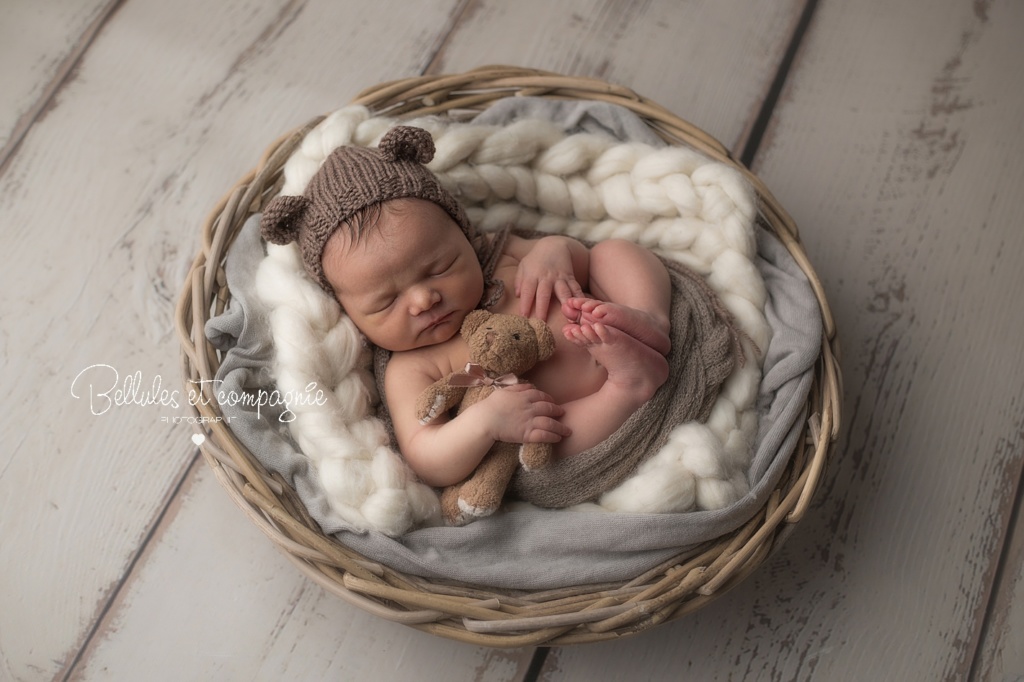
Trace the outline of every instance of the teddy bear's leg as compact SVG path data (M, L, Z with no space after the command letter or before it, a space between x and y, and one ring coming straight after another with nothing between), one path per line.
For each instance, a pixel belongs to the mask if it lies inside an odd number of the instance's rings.
M530 471L545 467L551 462L552 456L552 449L550 444L546 443L528 443L520 445L518 455L518 459L525 470Z
M490 515L500 506L507 487L518 465L518 444L498 442L477 468L472 477L463 483L458 500L459 508L465 513L478 518Z
M463 484L459 483L454 485L446 487L442 492L440 498L440 503L442 515L446 522L451 525L460 526L468 522L472 518L460 509L459 502L459 497Z

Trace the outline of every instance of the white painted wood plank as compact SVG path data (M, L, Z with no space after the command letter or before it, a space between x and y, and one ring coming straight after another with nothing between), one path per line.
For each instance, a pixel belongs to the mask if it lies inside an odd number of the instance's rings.
M591 76L626 86L706 130L738 155L763 97L769 88L803 6L802 0L764 3L712 0L681 3L674 0L645 0L637 3L612 0L572 0L561 2L526 0L515 3L473 3L430 70L442 72L458 72L485 63L507 63L572 75Z
M289 3L256 10L242 2L211 9L196 3L166 8L137 0L122 9L87 56L80 79L64 92L59 106L35 132L3 181L26 188L29 198L10 204L27 226L20 232L22 257L30 260L39 248L28 234L37 224L62 224L56 206L47 204L44 181L66 188L87 241L66 228L54 270L64 273L42 298L11 312L24 315L40 310L64 310L55 303L83 291L78 300L88 310L86 323L71 314L71 328L85 329L77 354L56 369L55 388L65 392L74 372L98 360L93 356L113 354L122 373L140 371L147 385L155 375L174 383L173 341L169 339L170 300L194 248L198 218L277 133L344 102L366 84L417 72L425 63L455 3L419 5L418 14L395 26L396 7L360 8L358 19L351 5ZM95 471L82 455L104 462L106 475L134 504L129 513L88 497L90 507L56 521L85 536L75 551L94 572L61 577L66 591L41 596L45 580L13 572L26 598L11 614L27 614L30 599L49 614L52 602L78 600L65 631L42 631L42 619L3 645L9 670L51 672L70 659L92 613L105 602L105 594L88 598L99 575L110 591L160 503L160 497L184 462L189 449L185 430L155 423L174 409L119 408L100 418L85 414L83 404L66 398L57 422L71 426L52 431L51 440L69 450L69 438L87 436L81 455L67 458L87 490ZM232 611L240 649L226 656L242 656L279 645L281 634L266 630L265 612L290 615L295 641L371 664L382 656L358 638L342 638L333 628L313 629L322 617L319 598L303 599L291 592L252 611ZM137 641L168 636L168 625L151 611L166 586L161 580L132 579L111 615L117 627L104 627L104 638L86 651L88 660L123 661L126 671L136 664ZM461 673L475 665L488 675L510 665L521 675L521 656L492 655L479 664L477 657L450 656L429 666L430 674ZM366 620L363 629L393 650L421 634ZM74 164L62 173L56 139L80 136L84 129L102 144L74 148ZM186 602L197 622L224 617L224 604L213 598ZM36 492L19 457L7 482L25 489L19 497L34 499ZM37 521L30 501L11 525L46 533L51 521ZM582 22L578 31L593 40L613 38L616 24L607 21L597 28ZM196 645L172 637L166 655L189 659ZM11 547L11 564L16 554L35 560L42 552L28 539ZM309 40L325 26L347 26L353 33L333 36L331 41ZM54 487L73 499L88 496L68 490L70 475L57 471ZM634 59L634 72L624 67L630 51L622 50L618 72L624 79L646 71ZM161 431L161 441L144 449L150 454L134 459L139 443L151 438ZM474 65L490 60L485 42L477 44ZM154 553L165 550L167 534L156 535ZM346 69L310 68L310 64L347 64ZM223 558L207 555L204 566L219 566ZM375 50L385 40L404 49ZM234 41L217 41L219 32L236 36ZM24 411L38 413L40 400ZM105 440L92 442L92 435L103 432ZM111 670L110 662L88 670ZM759 83L771 80L766 66ZM24 342L16 353L32 353ZM737 113L736 131L746 124ZM693 41L707 34L693 30ZM81 169L103 169L89 176ZM231 564L224 572L238 576Z
M91 414L87 400L71 397L72 380L87 366L106 362L124 378L138 371L143 391L162 378L164 389L178 388L178 348L171 320L175 300L189 262L198 249L199 225L206 212L279 134L345 102L366 84L423 70L457 5L453 0L418 3L414 14L402 2L261 2L233 0L227 2L131 0L112 17L45 118L32 129L0 178L0 222L5 228L7 264L0 276L3 291L0 344L5 380L0 435L7 446L0 457L0 574L5 577L0 599L0 678L34 679L54 677L73 659L193 454L188 427L160 420L186 413L182 407L120 405L98 416ZM236 625L244 630L254 615L242 612ZM220 614L231 605L197 605ZM84 381L110 380L110 374L85 376ZM150 624L155 637L164 631L158 619ZM324 650L340 650L331 639Z
M904 177L899 188L912 199L893 199L886 216L862 216L860 224L868 223L875 231L868 233L865 230L843 241L855 248L854 253L882 261L870 264L875 276L889 272L887 269L897 265L916 266L925 272L910 278L903 291L889 294L887 310L884 287L868 286L857 279L863 275L840 247L823 242L812 243L812 258L821 259L830 267L825 277L831 291L849 292L841 296L842 314L839 316L845 339L847 339L847 374L858 376L859 386L850 387L851 395L866 396L864 402L876 402L869 408L861 407L853 427L867 434L849 438L849 443L843 443L859 458L854 461L844 459L831 479L832 487L827 491L828 497L817 511L824 516L810 519L784 551L757 578L697 616L704 627L688 626L698 631L676 629L689 623L689 620L662 629L631 642L578 649L579 656L593 658L604 650L617 651L616 655L628 660L632 655L635 657L627 669L608 666L609 660L597 657L596 664L589 669L572 668L568 664L571 660L563 655L577 650L556 653L547 672L554 679L572 679L573 673L582 675L579 679L610 677L621 671L635 674L638 660L643 662L641 670L652 675L650 679L677 679L680 671L704 671L704 666L718 671L719 676L726 677L726 671L733 670L732 676L737 676L736 671L748 670L751 678L763 673L766 676L809 677L813 673L816 679L841 678L842 664L853 660L852 653L839 656L836 651L853 642L853 648L862 655L856 658L856 663L870 658L864 651L882 651L881 662L870 662L876 669L866 668L868 672L875 672L884 662L892 662L900 653L907 661L917 661L918 645L933 658L925 661L934 665L923 673L912 671L904 679L930 679L931 674L945 670L935 649L953 641L949 637L957 629L957 618L969 611L983 598L971 590L973 584L984 583L984 571L991 567L972 567L974 582L963 579L949 564L939 567L932 576L932 560L953 560L935 555L910 556L909 552L930 549L946 536L935 535L934 529L941 526L930 515L942 500L911 497L901 501L894 495L902 490L914 490L923 486L917 478L926 476L925 490L939 490L940 494L968 508L962 511L967 520L957 519L951 525L955 538L945 547L958 547L967 550L967 558L983 563L986 555L982 552L971 555L970 550L981 548L991 540L995 529L986 536L985 529L977 524L986 509L978 505L1003 491L997 488L991 473L999 468L996 465L1012 470L1015 461L1019 462L1019 455L1013 455L1013 448L999 448L1000 440L982 429L1008 426L1007 410L980 423L975 413L972 430L962 436L953 433L957 420L947 416L952 414L950 404L930 402L928 394L939 392L935 382L949 378L937 371L938 360L947 360L954 349L976 345L976 336L981 336L983 332L961 332L959 336L924 341L925 331L933 334L945 315L961 321L977 322L992 312L984 306L993 304L982 300L983 289L971 288L969 279L991 274L1000 284L1019 285L1019 280L1008 274L1008 255L1020 248L1020 242L1009 238L1002 253L996 254L991 231L999 232L993 225L1001 221L1005 224L1006 201L1005 191L990 204L993 216L985 228L991 230L981 246L962 238L955 245L962 254L977 246L982 254L965 259L969 267L962 273L955 272L942 282L946 283L940 294L931 294L931 299L914 298L913 291L933 282L929 279L937 276L930 268L934 259L948 264L953 259L953 249L925 238L915 247L926 253L915 252L886 260L886 249L897 250L899 231L886 222L893 214L904 219L902 225L916 226L919 231L907 237L919 236L922 226L934 227L943 220L943 211L962 213L971 209L948 203L955 199L959 203L965 198L945 186L936 185L935 175L928 178L932 166L922 165L918 169L921 178ZM165 131L170 127L176 136L174 145L153 152L160 157L158 170L168 174L160 177L168 180L167 184L140 195L138 201L152 201L151 214L159 218L144 218L145 212L130 204L121 205L121 211L148 226L148 221L197 222L196 218L188 218L186 214L200 206L199 214L211 203L214 196L239 173L237 169L227 168L223 158L256 149L282 129L307 118L308 114L334 107L367 82L361 79L366 73L361 67L356 77L344 74L351 90L336 101L318 102L334 95L332 89L323 84L329 82L326 75L320 84L301 88L304 90L297 98L305 105L313 101L315 106L297 118L289 118L294 113L289 108L281 114L280 102L274 100L297 94L287 89L287 83L294 83L298 62L284 65L275 72L280 60L289 57L275 50L282 44L274 40L288 41L280 36L270 36L258 46L233 62L237 67L224 77L222 84L204 91L209 97L193 100L196 111L161 111L156 107L142 110L161 122ZM845 209L844 218L856 217L856 209L862 207L858 196L842 193L835 186L842 177L837 169L839 152L832 149L823 161L813 153L829 147L818 140L808 150L803 147L805 129L783 134L784 117L773 131L776 134L773 154L789 153L806 161L808 155L818 163L814 171L831 168L832 175L825 173L825 178L814 174L790 177L790 166L783 155L778 162L775 175L768 178L785 202L804 225L805 237L810 243L816 230L834 238L840 229L851 229L842 223L835 225L834 208ZM165 627L158 618L139 616L161 606L153 596L163 588L158 579L151 576L160 574L151 568L161 562L155 560L159 551L167 551L169 532L159 536L153 557L145 560L138 574L139 583L133 581L124 593L123 601L115 609L114 618L121 618L119 626L90 652L88 672L102 669L93 667L94 661L112 660L116 665L129 664L133 661L129 653L133 637L139 637L140 632L166 634ZM137 408L143 416L126 416L130 408L115 410L110 419L102 418L105 427L95 427L100 418L79 421L67 420L68 413L81 403L73 403L62 407L63 412L53 409L59 402L58 393L45 387L33 405L21 415L43 412L44 405L54 419L34 423L53 432L39 447L28 448L34 455L56 443L66 452L81 440L81 436L95 433L100 441L88 446L86 452L103 463L100 457L101 450L120 447L124 432L132 429L152 430L152 426L163 412ZM865 186L874 199L884 187L882 183L871 184L856 173L870 173L872 170L866 159L894 173L899 170L893 162L897 149L906 150L894 142L903 134L903 142L908 143L907 126L887 118L886 126L866 126L868 133L881 131L890 136L881 142L864 133L862 136L873 140L876 144L872 149L845 148L845 155L862 159L862 164L849 168L849 163L839 170L854 175L853 180L861 183L857 188L865 192ZM349 638L339 644L328 626L323 630L288 621L296 629L273 641L275 647L287 648L281 642L294 642L313 651L361 651L364 658L359 659L354 655L351 664L368 665L368 661L385 659L391 655L377 652L367 646L365 639ZM821 111L822 94L816 91L824 77L819 73L818 80L808 76L801 92L799 79L791 94L795 101L787 103L795 127L819 125L819 133L834 143L834 110ZM992 359L960 367L951 380L966 385L978 398L978 384L984 380L994 384L993 376L1012 386L1020 387L1019 365L1015 369L1011 361L1009 374L996 374L993 365L1002 369L1013 346L1001 345L998 341L992 345ZM96 484L87 477L91 473L90 462L75 462L84 475L84 490L78 502L82 519L75 526L64 516L64 534L80 533L85 525L108 523L116 528L106 532L115 537L122 532L125 522L119 515L131 516L139 513L137 509L113 509L113 504L102 514L86 508L81 498L96 496ZM377 635L389 642L381 650L412 650L410 660L423 662L421 670L442 673L461 669L460 665L466 665L465 659L449 665L437 662L426 650L416 650L409 642L420 634L399 627L392 640L389 635ZM177 445L184 431L164 427L167 432L164 442L151 445L155 452L129 472L133 475L121 478L110 475L111 484L123 489L127 486L126 480L145 480L152 477L156 453L165 452L170 441L172 448L181 448L180 462L184 461L188 447ZM41 530L40 536L51 530L45 524L27 525L28 530L1 528L6 536L20 538L12 546L4 548L4 562L10 555L12 563L17 558L25 559L25 549L29 548L28 562L38 558L39 552L32 546L39 540L33 530ZM132 311L128 322L123 324L121 331L128 332L133 323L149 332L159 334L160 325L151 321L159 316L169 316L169 310L161 308L156 296L148 294L153 302L146 316L135 310L140 301L146 301L147 294L137 294L138 297L126 305ZM96 329L115 320L115 312L122 313L125 305L116 300L98 304L98 294L86 292L79 301L93 302L93 321L96 323L92 331L76 322L87 343ZM927 105L914 110L909 96L926 96L932 89L919 87L907 95L907 99L891 99L886 92L886 97L877 101L885 106L881 113L897 119L909 110L915 115L930 109ZM295 605L296 612L303 614L303 623L323 617L321 599L309 599L291 592L288 598L278 604ZM887 575L899 576L901 571L922 576L924 589L920 595L905 596L911 588L888 584L883 579ZM899 612L886 608L890 602L904 606L896 597L910 600L912 615L896 618L903 639L889 637L890 631L878 624L889 626L889 616L899 616ZM242 118L240 101L247 106L260 105L260 120L252 122L252 128L241 132L229 124ZM49 458L18 481L21 486L31 486L31 481L54 475ZM951 452L957 448L968 450L967 459L984 460L985 455L995 452L998 456L980 465L976 461L972 470L959 462L951 462ZM1012 166L1013 157L1020 150L1012 148L994 156L1002 160L1006 177L1020 179L1019 167ZM887 348L885 341L895 345L889 363L871 363L870 347L864 348L866 341L875 341L876 358ZM163 231L159 239L150 237L162 247L173 242L179 224L162 224L157 228ZM173 357L173 343L167 344L163 340L146 346L150 356ZM29 355L34 367L45 367L45 358L55 357L52 353L55 350L66 354L66 347L53 342L46 349L50 354ZM991 90L978 85L982 79L976 70L966 92L975 98L984 98ZM170 382L174 375L173 363L161 364L159 361L145 367L145 375L148 380L153 374L150 370L162 371ZM248 620L256 621L256 628L265 624L251 613L237 614L233 627L248 633ZM259 650L259 643L266 643L270 636L266 634L249 638L239 635L244 651ZM1014 320L997 320L1002 326L986 330L996 339L1017 338L1004 335L1005 332L1020 331L1019 328L1006 329ZM373 81L407 74L412 70L401 71L396 68L398 62L383 66L382 73L373 77ZM942 454L938 467L949 466L950 470L939 474L929 470L936 465L931 459L926 459L924 449L928 447ZM16 513L21 520L34 519L39 509L29 509L27 512L12 506L0 518L9 518ZM947 429L922 444L918 441L924 431L923 422L932 428L937 424ZM911 367L910 352L899 344L904 336L911 350L918 350L917 344L927 353ZM205 512L198 513L192 520L181 522L185 528L197 528L209 522ZM831 66L802 63L803 69L827 70L830 79L835 79L836 62L828 62ZM67 544L57 546L64 551L62 556L97 556L97 551L75 552L79 547L67 547ZM671 641L652 641L651 646L641 649L614 649L644 642L661 636L672 637ZM906 543L909 530L921 530L922 538L913 538L909 548L897 544L899 552L892 548L894 542ZM131 142L144 148L153 138L136 130ZM109 257L98 261L93 268L116 267L124 263ZM29 290L37 297L49 295L39 281L31 283ZM94 232L104 224L94 214L83 224ZM13 355L5 352L5 362L11 367L12 358L25 359L24 344ZM855 47L831 34L827 41L850 51ZM125 465L123 451L118 460L106 460L108 471ZM966 24L951 22L953 27L946 26L946 35L960 37L956 29L963 29ZM303 665L299 662L291 662L291 656L271 657L278 665ZM839 533L839 547L829 547L821 539ZM666 97L627 81L641 92L666 102ZM978 261L992 255L993 273L982 269ZM119 654L113 647L122 646L114 642L121 632L128 633L123 641L125 649ZM184 162L175 145L182 144L193 155ZM113 290L118 281L113 277L93 285L94 291L105 283ZM1005 103L993 105L998 119L1005 118ZM21 182L7 187L23 193L32 183ZM166 295L172 295L177 283L167 275ZM298 15L309 17L309 7L290 6ZM77 431L79 438L62 440L60 433L66 429L73 434ZM92 348L112 346L114 336L102 336L103 343ZM769 156L761 171L768 174L776 157ZM226 575L239 575L236 564L227 563ZM39 604L38 598L18 604L26 610ZM960 135L970 137L976 128L962 125ZM945 175L945 185L951 185L956 175L951 168ZM494 658L487 665L502 670L506 663ZM79 167L97 159L98 155L86 156L78 161ZM803 602L806 590L817 604L813 608ZM940 606L920 603L939 594ZM67 381L54 381L49 388L67 389ZM947 105L951 116L959 115L955 100ZM922 402L923 416L906 406ZM965 164L976 170L979 163L960 160L955 163L961 167ZM0 629L0 636L14 629L13 620ZM161 84L164 88L178 86L177 77ZM980 500L966 497L965 489L977 491ZM216 615L224 612L216 602L208 607ZM166 122L178 116L182 121L177 129ZM178 656L185 657L195 650L182 646ZM886 531L893 524L897 530L896 542ZM126 158L131 157L129 145L118 148ZM244 545L256 547L262 539L257 535L253 542L246 541ZM185 561L180 556L165 560L171 565ZM966 542L973 532L977 544L967 548ZM934 85L929 81L907 79L907 83ZM971 110L971 116L984 114L984 106ZM943 225L942 239L950 239L948 225ZM1002 510L1002 501L991 503L989 509ZM260 78L281 79L271 87ZM906 24L897 26L906 35L913 35ZM178 257L187 259L192 250L182 249ZM989 472L985 483L993 487L985 488L978 478ZM992 38L978 39L979 44L993 45ZM1006 402L984 403L976 411ZM714 679L713 671L707 675L693 675L699 679ZM845 26L850 25L850 14L841 14ZM432 44L424 30L421 45ZM67 599L83 599L86 589ZM194 164L201 170L191 175L187 170ZM847 110L845 120L848 125L855 117ZM894 461L885 460L894 456L890 451L905 457ZM44 308L54 308L52 298L44 302ZM4 341L6 351L12 337L11 330ZM929 19L933 30L942 18ZM1010 436L1011 430L1005 427L1002 432L1004 440ZM964 158L969 158L969 143L961 153ZM290 668L288 672L302 672L309 668ZM206 191L204 201L198 200L195 195ZM907 49L927 51L921 44ZM124 129L124 119L117 121L117 129ZM280 117L269 122L262 114ZM779 190L789 182L788 195ZM822 46L817 58L823 58L826 47ZM850 362L859 363L859 369L850 369ZM50 611L66 615L71 609ZM852 624L835 623L849 617ZM808 186L817 190L811 194L804 193ZM916 159L913 152L900 158ZM81 250L82 242L74 242L74 248ZM951 309L940 311L936 309L940 304ZM872 592L881 586L882 597ZM783 141L792 140L790 147L784 148ZM219 159L208 149L215 146ZM152 183L141 187L142 190L151 190ZM53 220L57 210L53 210L47 217ZM353 617L347 610L340 617ZM938 625L925 618L938 618ZM679 112L690 115L679 107L672 107ZM896 406L895 416L886 416ZM50 171L58 164L51 159ZM956 579L951 583L945 582L951 575ZM69 267L67 258L62 264L66 270ZM908 449L913 452L910 457L902 451ZM241 168L252 162L247 157ZM28 375L32 370L23 370L22 377ZM57 152L50 148L48 153L53 157ZM825 162L836 163L836 167L828 167ZM836 589L834 582L841 582L841 589ZM368 628L378 621L366 621ZM113 122L103 133L114 129ZM4 320L16 318L8 317L5 306ZM981 378L972 375L981 369ZM286 612L281 610L273 611L278 616ZM328 624L337 625L337 621L328 619ZM814 196L815 200L808 202L806 196ZM166 356L160 355L165 347L168 349ZM218 565L223 559L210 559ZM31 254L31 251L23 250L20 255ZM948 511L943 521L951 520ZM479 44L481 52L485 46L482 40ZM19 271L24 279L27 269ZM498 59L480 59L476 63ZM1005 233L998 233L999 239L1007 236ZM907 306L894 311L893 306ZM276 675L281 668L271 668ZM315 53L312 46L306 54ZM850 338L856 341L852 350ZM5 433L8 437L17 435L11 432ZM986 451L986 444L995 446ZM170 658L168 651L160 654ZM70 125L64 120L65 131ZM868 558L859 556L860 553L868 554ZM36 148L46 150L46 144ZM1019 400L1015 403L1019 415ZM56 560L52 553L47 559ZM210 611L199 614L200 619ZM429 643L444 642L431 639ZM1019 101L1009 102L1016 107ZM943 632L937 632L938 628L945 627ZM843 67L852 68L845 61ZM139 281L150 281L140 276ZM60 371L55 367L47 371ZM960 479L966 476L967 484ZM535 65L554 68L544 64ZM60 116L59 109L53 113ZM90 280L80 278L78 282ZM821 557L826 556L828 564Z
M551 680L616 679L641 669L644 679L915 680L966 679L976 650L998 556L1021 473L1024 418L1024 360L1019 348L1024 329L1020 293L1024 289L1021 187L1024 182L1023 94L1018 86L1024 7L1017 3L906 0L847 3L822 0L755 167L797 221L833 305L843 343L847 410L844 435L818 501L788 543L749 581L700 612L633 641L553 652L545 671Z
M377 618L346 604L309 581L235 508L202 461L157 531L157 540L144 553L127 588L100 627L93 647L72 676L77 680L371 680L464 679L509 680L519 680L529 666L533 650L496 651L457 643Z
M0 92L0 163L6 155L7 148L30 123L45 100L54 82L67 72L72 62L108 11L112 0L7 0L3 7L4 20L0 22Z
M135 642L134 638L143 636L152 637L154 632L161 633L166 631L158 618L134 616L137 612L148 613L145 609L150 607L136 606L136 600L126 600L115 608L112 617L116 619L123 619L125 623L109 630L109 634L87 652L90 661L99 656L107 660L134 660ZM270 56L264 57L264 52L270 52L276 49L272 41L266 45L248 52L245 66L250 67L245 77L239 75L237 81L231 73L220 86L227 89L230 94L237 94L248 88L237 82L249 78L257 78L248 74L257 74L261 69L270 70L279 68ZM340 641L327 629L326 631L306 632L296 638L316 644L325 650L336 651L356 651L372 660L376 655L372 653L367 654L359 641L351 639ZM295 622L299 622L302 613L301 622L319 622L316 611L318 600L303 601L294 599L290 594L287 599L275 601L273 608L277 608L280 613L291 613ZM236 625L241 631L240 641L248 647L254 642L263 642L272 635L258 629L267 621L259 615L246 614L238 617ZM205 125L217 128L229 120L219 110L221 99L219 90L212 95L216 105L209 105L192 114L201 121L206 121ZM361 27L370 42L379 41L381 35L391 35L394 28L391 23L381 21L376 23L364 21ZM132 580L126 588L131 594L138 594L138 604L148 603L150 591L163 589L163 582L157 581L136 587L136 581ZM445 663L430 667L432 674L443 674L444 670L465 671L469 666L465 658L450 657L444 659ZM385 624L389 628L387 637L394 637L390 647L401 646L405 638L419 635L404 628L395 629L389 624ZM506 665L509 659L495 653L488 661L486 671L488 675ZM202 600L202 604L194 607L211 611L215 616L220 613L223 605L215 600ZM379 74L371 78L365 69L359 72L367 78L366 82L359 83L357 87L400 74ZM280 130L268 132L265 125L261 130L265 137L259 144L253 146L254 151L260 149L264 141L270 139ZM193 121L182 125L183 134L187 136L194 127L199 128L199 124ZM220 139L217 134L210 132L202 142L215 145ZM273 106L265 105L260 109L262 114L274 115ZM322 16L317 19L309 19L310 22L329 23ZM164 535L158 535L161 548L167 541ZM157 215L163 215L164 211L153 207L152 212ZM197 620L208 617L205 612L196 615ZM161 203L161 193L157 192L155 203ZM192 652L192 646L183 646L182 651ZM95 670L109 669L110 665L106 663ZM425 39L419 42L423 46L428 46L431 42ZM322 87L313 94L322 95L325 89ZM208 562L217 563L218 559L209 557ZM237 131L229 130L227 135L237 135ZM371 621L365 626L369 631L373 626ZM522 661L521 656L517 654L516 661ZM286 114L291 116L291 108L288 108ZM524 672L517 667L518 674ZM415 72L410 68L406 73ZM307 7L304 12L312 11ZM230 112L237 114L237 109ZM587 31L594 32L590 27ZM272 58L280 59L279 55ZM245 655L244 651L238 655Z
M1018 515L1012 538L1008 545L1000 578L995 587L987 617L980 651L976 661L973 679L981 681L992 680L1024 680L1024 525ZM1021 434L1011 446L1024 447L1024 434Z

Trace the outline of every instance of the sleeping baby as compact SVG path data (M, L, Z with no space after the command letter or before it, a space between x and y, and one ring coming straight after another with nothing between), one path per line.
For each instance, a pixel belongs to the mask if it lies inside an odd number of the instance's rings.
M326 160L301 196L278 196L262 212L263 238L278 245L298 241L306 273L335 299L370 343L392 352L383 380L384 395L399 449L411 469L427 484L440 487L460 482L474 470L495 441L554 444L556 456L567 458L590 449L610 436L667 381L671 288L668 271L653 253L631 242L611 239L589 247L567 236L522 237L511 234L478 234L455 199L425 166L434 154L433 140L426 130L399 125L385 134L378 148L339 147ZM426 425L417 421L415 403L421 392L435 381L466 366L470 352L459 331L466 314L477 308L540 318L556 331L556 352L524 377L524 382L498 391L454 417L445 416Z

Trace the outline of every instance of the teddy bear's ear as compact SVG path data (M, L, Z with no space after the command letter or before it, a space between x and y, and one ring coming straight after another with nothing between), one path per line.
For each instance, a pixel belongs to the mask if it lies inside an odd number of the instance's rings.
M552 332L549 326L542 320L530 318L529 323L534 330L538 341L538 361L542 361L551 357L555 349L555 340Z
M469 341L472 336L480 326L488 320L493 315L489 311L483 310L474 310L465 317L461 327L461 334L465 340Z

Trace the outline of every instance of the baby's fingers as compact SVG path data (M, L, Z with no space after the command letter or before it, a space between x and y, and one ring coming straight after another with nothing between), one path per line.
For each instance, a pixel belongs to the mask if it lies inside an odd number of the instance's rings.
M532 427L525 435L523 443L556 443L571 435L571 429L557 420L549 418L538 418L533 420Z
M538 280L535 278L517 278L516 285L516 295L520 300L519 308L521 316L528 316L530 312L538 287Z
M558 280L555 284L555 295L561 304L570 299L584 296L582 289L578 282L574 279Z
M542 319L546 319L553 291L553 286L551 282L546 280L539 281L536 289L534 313L537 318Z
M519 392L524 393L524 397L529 403L529 408L532 414L540 414L557 417L564 414L564 408L553 400L552 396L538 389L529 383L523 382L501 389L511 392Z

